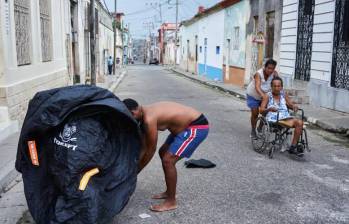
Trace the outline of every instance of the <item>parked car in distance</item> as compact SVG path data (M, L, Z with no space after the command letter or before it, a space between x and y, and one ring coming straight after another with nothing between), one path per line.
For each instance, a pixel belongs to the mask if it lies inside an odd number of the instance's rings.
M153 65L158 65L159 63L158 59L154 58L149 61L149 65L155 64Z

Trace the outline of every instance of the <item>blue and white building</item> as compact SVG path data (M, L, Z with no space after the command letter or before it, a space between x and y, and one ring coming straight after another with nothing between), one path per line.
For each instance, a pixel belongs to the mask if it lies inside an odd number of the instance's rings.
M222 70L223 62L224 30L224 11L220 4L218 4L210 8L199 13L191 19L182 23L180 35L181 62L180 65L183 69L189 71L189 66L191 73L195 71L200 75L205 76L210 79L219 81L223 81L223 68ZM194 63L194 69L192 68ZM195 63L197 67L195 69Z

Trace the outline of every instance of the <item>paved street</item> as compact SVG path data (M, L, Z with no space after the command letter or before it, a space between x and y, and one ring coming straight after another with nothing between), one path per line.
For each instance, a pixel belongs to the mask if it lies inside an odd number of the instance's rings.
M115 218L113 224L200 224L226 224L305 223L327 224L332 223L349 223L349 149L345 147L328 133L315 130L310 131L310 141L313 152L309 154L302 160L294 160L286 154L278 154L271 160L264 155L258 154L251 149L249 134L249 114L244 102L232 97L192 82L169 71L159 66L131 66L127 75L116 91L116 95L122 99L131 97L143 104L164 100L169 100L193 106L206 114L211 124L210 136L200 147L192 157L209 159L217 164L217 168L205 170L185 168L182 161L177 165L179 178L178 183L178 209L172 212L154 213L148 210L149 206L157 201L150 199L152 194L162 192L164 188L164 179L160 161L157 155L139 176L138 185L135 193L122 213ZM21 181L0 199L1 209L5 213L10 211L14 218L25 210ZM27 213L19 223L33 223ZM162 144L168 133L161 133L158 144ZM145 213L152 217L143 219L138 216ZM6 218L5 223L12 223L10 218Z
M148 210L149 206L157 201L149 199L152 194L162 192L164 188L164 179L160 161L157 155L139 177L137 189L126 208L119 216L115 218L114 223L127 224L150 223L148 224L167 223L193 224L204 223L230 224L253 223L349 223L349 150L339 143L326 141L317 131L310 131L310 141L313 152L306 155L303 160L294 160L286 154L278 154L271 160L264 155L258 154L252 150L249 135L249 114L244 102L199 85L176 75L166 70L162 67L150 66L130 66L128 75L116 91L116 95L123 99L129 97L133 98L144 104L165 100L174 101L192 106L205 113L209 119L211 126L210 134L208 138L194 154L193 158L203 158L211 160L217 164L217 168L205 170L185 168L182 161L177 165L179 178L178 183L178 203L179 207L176 211L163 213L153 213ZM168 133L161 133L158 144L162 144ZM138 216L143 213L150 214L150 218L143 219Z

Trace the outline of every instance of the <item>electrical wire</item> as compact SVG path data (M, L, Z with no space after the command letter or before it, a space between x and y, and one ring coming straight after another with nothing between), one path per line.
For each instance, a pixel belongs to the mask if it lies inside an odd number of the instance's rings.
M110 11L105 1L106 0L103 0L104 6L110 15L111 15Z

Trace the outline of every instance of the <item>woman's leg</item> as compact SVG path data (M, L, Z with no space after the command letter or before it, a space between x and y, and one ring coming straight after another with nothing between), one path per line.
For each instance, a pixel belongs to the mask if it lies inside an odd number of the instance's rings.
M259 109L257 108L251 108L251 129L252 127L251 133L252 137L255 136L256 133L255 132L257 119L259 114Z

